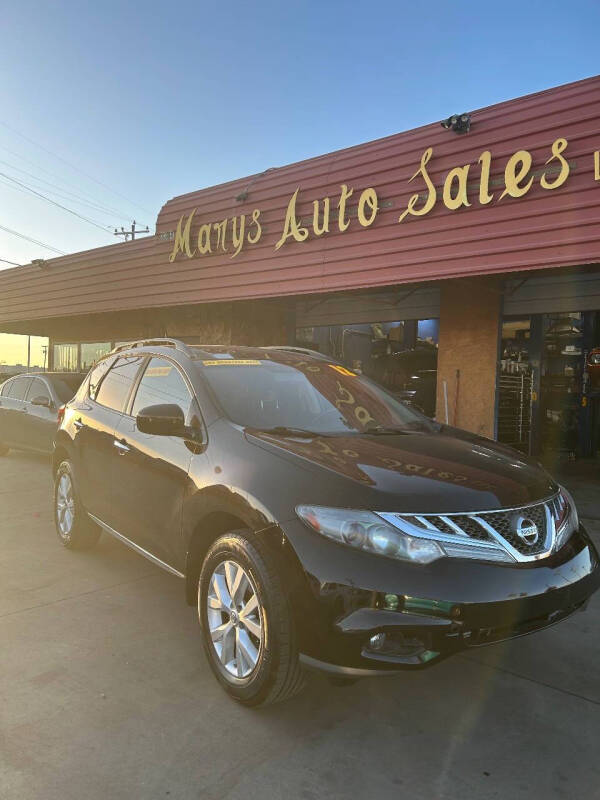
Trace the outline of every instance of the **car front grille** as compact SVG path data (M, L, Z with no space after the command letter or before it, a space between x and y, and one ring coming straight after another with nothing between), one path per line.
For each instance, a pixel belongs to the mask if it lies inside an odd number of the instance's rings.
M478 515L487 523L506 541L519 552L524 555L532 555L544 552L545 546L547 521L546 516L546 504L539 504L521 509L515 512L494 512ZM535 523L538 530L538 539L533 543L529 544L516 533L516 522L520 516L525 517Z
M441 514L407 514L389 513L381 514L387 521L410 535L435 539L441 542L446 549L454 550L453 555L507 562L536 560L549 554L554 546L556 521L561 513L560 499L558 495L545 501L517 508L494 511Z

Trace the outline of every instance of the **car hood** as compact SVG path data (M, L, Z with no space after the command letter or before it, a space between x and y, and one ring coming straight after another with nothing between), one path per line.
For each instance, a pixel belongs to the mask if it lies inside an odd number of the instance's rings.
M376 510L398 510L415 513L446 513L516 507L547 498L558 490L558 486L541 466L516 451L487 439L453 429L442 427L439 432L415 432L385 435L336 435L305 438L246 430L247 441L312 472L320 472L322 480L312 482L312 502L349 507L366 507ZM329 472L329 480L323 475L323 471Z

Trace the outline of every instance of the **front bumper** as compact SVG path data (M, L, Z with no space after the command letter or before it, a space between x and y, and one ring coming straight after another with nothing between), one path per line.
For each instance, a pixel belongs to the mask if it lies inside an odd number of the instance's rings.
M585 606L589 598L600 586L600 567L597 552L582 526L561 550L544 560L525 565L504 565L445 558L427 566L408 564L354 550L329 541L307 529L302 523L294 521L285 527L285 534L295 550L303 569L303 589L294 593L293 602L302 660L306 666L342 676L355 677L428 667L461 650L528 634L555 624ZM386 607L386 595L396 596L398 604L396 611ZM370 642L378 634L376 645Z

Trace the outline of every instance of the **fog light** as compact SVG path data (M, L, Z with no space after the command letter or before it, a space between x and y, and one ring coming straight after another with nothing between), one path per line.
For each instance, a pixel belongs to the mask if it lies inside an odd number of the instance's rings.
M369 640L369 645L370 649L375 650L380 650L385 646L386 635L383 633L379 633L372 636Z
M399 606L399 599L397 595L393 594L386 594L384 597L384 608L388 610L397 610Z
M439 652L430 650L426 650L421 653L419 657L422 663L426 663L430 661L439 656Z

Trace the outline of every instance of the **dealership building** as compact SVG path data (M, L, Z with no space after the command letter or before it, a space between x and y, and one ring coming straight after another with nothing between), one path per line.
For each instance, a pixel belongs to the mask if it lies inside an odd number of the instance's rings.
M50 337L49 368L85 369L117 343L140 338L174 337L190 343L285 344L320 350L373 377L444 422L504 441L536 454L592 456L600 447L600 338L600 76L455 116L420 128L173 198L160 209L154 235L0 271L0 331Z

